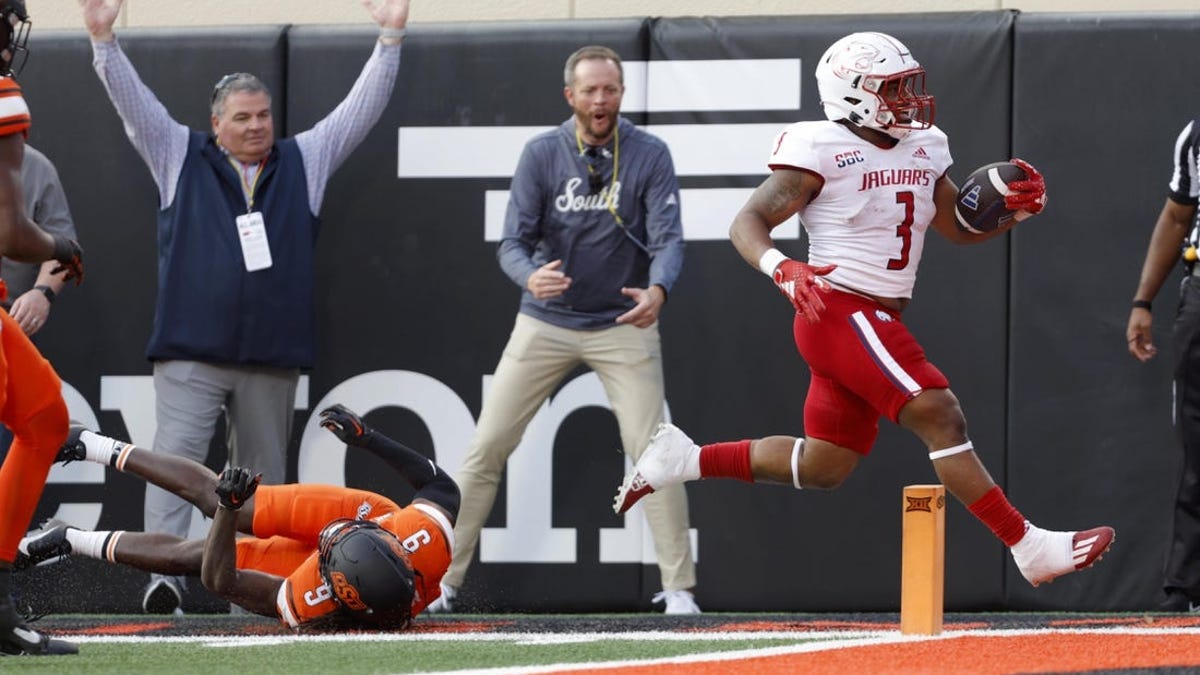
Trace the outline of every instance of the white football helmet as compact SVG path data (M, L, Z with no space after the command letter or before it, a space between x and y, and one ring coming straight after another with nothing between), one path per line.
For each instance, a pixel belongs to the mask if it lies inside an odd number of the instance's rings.
M925 71L901 42L886 34L873 32L862 32L848 35L835 42L820 59L815 71L821 102L830 121L847 120L853 124L878 130L899 140L914 130L928 129L933 123L935 110L934 98L925 92Z

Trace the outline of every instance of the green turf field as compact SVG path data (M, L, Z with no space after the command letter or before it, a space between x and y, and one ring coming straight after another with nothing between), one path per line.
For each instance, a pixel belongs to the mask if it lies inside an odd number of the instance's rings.
M493 640L466 639L431 642L402 640L311 641L261 642L247 646L226 638L186 641L175 638L160 641L82 642L78 656L0 659L0 670L6 672L83 672L99 674L145 673L196 674L233 673L346 674L434 672L467 669L576 663L596 663L659 658L677 655L767 647L795 644L795 639L732 640L716 642L705 640L610 640L567 643L522 642L514 639Z
M878 649L904 649L923 644L950 644L965 637L1006 638L1086 635L1103 640L1132 635L1138 639L1189 640L1188 650L1200 645L1200 615L1088 614L948 614L942 637L901 636L896 614L709 614L674 618L655 614L569 615L500 615L462 614L419 618L411 630L395 633L296 634L265 618L241 615L191 615L180 617L67 615L47 617L32 625L40 630L79 642L80 655L56 657L2 657L1 672L205 674L315 673L328 674L409 673L530 669L523 672L550 672L592 666L646 671L645 665L658 663L661 673L698 671L706 662L718 672L814 672L795 660L774 668L761 659L782 656L796 658L858 649L875 649L875 669L859 672L968 672L953 664L926 663L915 669L899 661L880 670ZM1155 672L1200 672L1200 648L1184 652L1187 669ZM1031 672L1024 666L1011 671L996 659L980 664L983 673Z

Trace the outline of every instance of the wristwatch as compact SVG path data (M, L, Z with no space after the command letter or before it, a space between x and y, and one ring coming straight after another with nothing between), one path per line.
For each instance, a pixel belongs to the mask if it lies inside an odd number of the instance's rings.
M55 291L47 285L35 285L32 290L40 291L46 298L52 304L56 297Z

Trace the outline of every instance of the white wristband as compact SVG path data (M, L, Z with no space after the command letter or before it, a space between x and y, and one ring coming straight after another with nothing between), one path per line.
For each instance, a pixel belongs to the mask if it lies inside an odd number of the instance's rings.
M380 32L380 37L386 39L400 39L406 36L406 29L404 28L381 27Z
M781 262L789 258L776 248L771 248L764 253L760 258L758 265L760 270L766 275L770 277Z

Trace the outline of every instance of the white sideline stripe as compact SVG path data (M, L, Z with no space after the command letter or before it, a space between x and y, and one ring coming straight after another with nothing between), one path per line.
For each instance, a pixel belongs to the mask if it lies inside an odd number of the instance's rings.
M692 241L726 240L731 222L754 189L749 188L680 189L680 205L685 240ZM490 242L498 242L501 238L509 194L509 190L486 190L484 197L484 240ZM793 217L772 230L772 239L799 239L799 217Z
M1054 634L1071 635L1113 634L1118 635L1200 635L1200 627L1159 627L1128 626L1083 628L982 629L957 629L950 625L941 636L902 635L897 630L865 631L657 631L558 633L424 633L402 632L383 633L287 634L272 636L146 636L55 633L54 637L82 643L205 643L215 646L255 646L315 642L522 642L558 635L571 642L590 642L606 640L645 641L727 641L760 639L767 640L792 639L810 641L802 645L776 647L793 651L814 651L851 646L949 639L960 637L1011 637ZM555 669L607 667L611 664L589 663L544 667ZM507 668L490 669L486 672L538 672L533 670ZM706 660L715 660L717 655L704 655ZM628 663L649 664L649 660ZM658 660L673 661L681 657ZM742 650L757 653L761 650Z
M319 634L295 634L240 636L186 636L76 635L54 633L54 637L78 642L109 643L151 642L164 643L210 643L214 646L226 646L229 642L241 646L270 645L289 643L322 642L452 642L466 641L477 642L547 643L557 637L565 643L623 640L640 642L659 641L675 642L703 640L710 641L727 641L761 639L829 640L874 637L890 634L895 631L767 631L703 632L659 631L558 633L469 632L465 633L363 632Z
M720 652L697 653L657 659L629 660L582 663L563 663L537 666L472 669L453 671L437 671L437 675L528 675L569 671L664 665L677 665L730 661L824 651L834 649L868 646L914 641L911 636L904 636L896 632L890 632L885 636L843 640L823 640L809 636L814 641L799 645L773 647ZM709 634L696 634L708 639ZM436 675L432 672L416 675Z
M517 126L455 127L399 127L397 146L397 178L511 178L525 143L530 137L555 127L543 126ZM773 139L785 125L778 123L704 124L648 125L642 128L658 136L669 146L677 174L683 176L766 175L769 171L766 164Z

